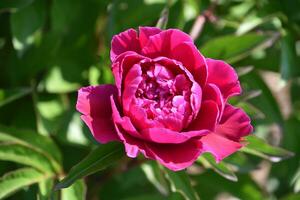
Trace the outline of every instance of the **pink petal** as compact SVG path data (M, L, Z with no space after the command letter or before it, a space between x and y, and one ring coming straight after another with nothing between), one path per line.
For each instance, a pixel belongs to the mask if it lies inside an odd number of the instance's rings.
M158 28L154 27L139 27L139 37L140 43L142 48L148 43L149 39L150 36L155 35L161 32L162 30Z
M168 29L150 37L148 42L146 46L142 49L142 53L147 56L153 58L161 56L168 57L170 56L172 51L175 47L181 43L186 42L193 42L189 35L179 30L175 29Z
M78 92L78 97L76 107L76 109L80 112L85 115L89 115L92 117L110 117L112 112L111 110L110 101L110 96L112 95L116 96L117 94L117 89L115 85L109 84L104 84L106 85L94 86L90 86L81 88Z
M158 161L163 165L171 170L176 171L178 171L186 168L192 165L202 152L202 147L201 143L197 140L190 140L186 142L179 144L164 144L164 145L153 143L145 143L146 148L145 153L150 152L144 156L146 156L150 157L150 158Z
M163 165L172 170L175 171L181 170L193 164L193 163L199 156L202 152L202 148L200 140L189 140L186 142L179 144L158 144L151 142L147 142L143 140L134 137L127 133L126 130L122 127L115 123L115 128L117 132L119 137L122 141L124 143L125 149L127 156L132 157L132 158L137 157L139 151L147 158L159 161ZM115 122L122 120L120 115L117 107L113 98L111 96L111 104L113 112L113 118Z
M159 128L153 127L155 128L150 128L142 130L141 133L142 137L147 140L151 142L157 143L172 144L176 144L183 143L194 137L198 137L206 135L210 131L204 130L195 131L185 132L181 132L173 131L169 129L163 128Z
M214 101L218 106L219 111L218 122L221 118L223 113L224 105L224 100L221 93L220 89L214 84L208 83L210 84L206 84L203 90L203 101L210 100Z
M112 71L115 79L115 83L118 89L118 93L120 98L122 95L122 83L123 77L125 77L130 69L132 68L132 66L138 63L143 59L147 59L146 58L136 53L136 52L129 51L119 55L115 60L112 65Z
M131 103L130 110L128 113L126 113L130 118L135 127L137 127L137 129L144 129L154 127L164 127L164 125L158 121L156 120L149 120L147 117L147 115L144 109L139 106L132 104Z
M179 44L172 50L171 54L171 58L181 62L193 75L195 80L199 83L201 87L205 87L204 86L206 82L208 71L207 73L207 68L206 61L204 57L199 51L193 43L194 42L184 42Z
M216 128L216 134L221 135L227 138L235 141L239 141L241 137L243 137L249 134L253 131L253 128L250 123L250 119L247 115L242 109L238 108L236 108L228 104L225 107L220 123Z
M126 77L125 78L124 85L125 85L122 98L122 103L124 112L128 112L130 108L131 102L135 99L135 95L139 85L142 80L141 74L142 76L142 71L140 66L139 64L135 64L129 71Z
M112 117L114 122L115 128L119 137L124 144L125 148L125 150L128 156L133 158L137 156L139 151L139 149L143 149L144 148L143 141L141 141L133 137L128 134L128 130L127 128L131 129L131 127L124 127L127 125L131 126L127 123L123 124L120 123L123 121L115 102L114 98L111 95L110 102L111 100L112 113L113 113Z
M134 29L129 29L119 34L114 36L112 39L111 46L110 57L112 62L121 54L127 51L133 51L139 53L140 51L140 45L137 33Z
M114 140L118 140L114 127L112 120L111 121L112 112L110 104L110 96L112 95L117 96L117 88L113 85L107 85L96 86L92 86L81 88L78 92L78 97L76 107L77 110L83 114L81 117L82 119L87 125L91 131L96 140L101 143L105 143Z
M208 152L212 154L215 158L217 162L219 162L226 157L239 150L243 145L237 142L233 141L221 136L214 133L211 133L201 138L200 140L202 143L204 152Z
M241 93L241 89L240 84L238 80L238 77L234 69L228 64L223 61L219 60L210 59L206 59L207 64L208 68L208 77L207 82L215 84L220 90L223 96L226 100L230 97L235 95L239 95Z
M101 143L107 143L113 141L118 141L120 140L116 133L112 119L108 120L104 118L96 118L94 119L89 116L83 115L81 115L81 118L86 124L89 128L92 134L97 141Z
M204 129L214 131L217 123L217 119L219 112L217 104L213 101L209 100L208 101L204 101L201 106L201 108L196 118L197 119L194 119L187 129L188 130L200 130Z

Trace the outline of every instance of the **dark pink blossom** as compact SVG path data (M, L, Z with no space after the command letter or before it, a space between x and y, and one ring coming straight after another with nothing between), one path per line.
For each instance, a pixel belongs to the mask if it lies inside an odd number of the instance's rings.
M189 166L204 152L210 152L218 162L243 146L241 142L242 138L252 132L250 120L243 110L234 107L227 102L229 97L241 94L241 89L236 72L231 66L223 61L205 58L197 49L189 35L176 29L162 30L152 27L140 27L138 32L132 28L113 37L111 49L112 72L115 78L115 85L105 85L84 87L79 90L77 108L82 114L81 118L87 124L96 140L103 144L112 141L119 141L124 144L127 156L135 158L140 151L146 158L157 160L163 165L174 171L183 169Z

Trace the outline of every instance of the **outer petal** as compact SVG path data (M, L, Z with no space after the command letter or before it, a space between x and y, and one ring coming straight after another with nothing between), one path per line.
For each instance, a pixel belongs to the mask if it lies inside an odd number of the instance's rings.
M158 161L163 165L168 168L174 171L178 171L186 168L192 165L202 152L202 147L201 143L197 140L190 140L186 142L179 144L166 144L164 145L152 143L145 143L146 148L145 151L146 156L150 157L148 158L154 159ZM148 154L147 156L147 152L149 152Z
M247 115L242 109L238 108L236 108L228 104L225 107L221 120L216 129L216 134L221 135L227 138L235 141L239 141L241 137L243 137L249 134L253 131L253 128L250 123L250 119Z
M175 29L168 29L150 37L149 41L146 46L141 50L143 54L152 58L159 57L159 56L170 57L171 52L175 47L181 43L186 42L193 42L189 35L179 30Z
M218 135L214 133L211 133L201 138L200 140L202 143L204 152L210 152L215 158L218 163L220 161L231 154L235 152L242 147L242 144L239 143L228 139L222 136Z
M219 87L220 90L225 100L232 96L237 95L241 93L241 89L240 84L238 80L238 77L234 69L228 64L223 61L219 60L210 59L206 59L206 60L208 67L208 77L207 81L208 83L212 83Z
M125 31L120 33L121 34L116 35L112 38L110 55L112 63L117 57L117 56L127 51L133 51L139 53L141 49L137 33L134 29L129 29Z
M110 95L117 95L117 88L113 85L102 85L100 86L92 86L81 88L78 93L78 97L76 106L77 110L83 114L81 117L82 119L87 125L91 131L96 140L100 142L100 143L104 143L115 140L119 140L117 135L114 129L114 126L111 118L112 114L112 110L110 104Z
M158 28L154 27L139 27L139 41L140 39L141 48L142 48L148 43L149 39L149 37L157 34L161 32L162 30Z
M217 119L219 114L219 112L217 104L213 101L209 100L210 101L204 101L201 106L201 108L195 120L191 123L187 129L188 130L200 130L204 129L207 130L214 131L217 123Z
M171 54L171 58L172 58L181 62L193 75L195 80L199 83L201 87L205 87L204 86L206 82L208 72L207 71L207 66L206 61L204 57L199 51L196 47L193 42L183 42L178 45L172 50Z
M113 124L111 119L107 120L100 118L93 119L92 117L84 115L81 115L81 118L86 124L89 128L92 134L97 141L101 143L107 143L113 141L119 141L119 137L117 135Z

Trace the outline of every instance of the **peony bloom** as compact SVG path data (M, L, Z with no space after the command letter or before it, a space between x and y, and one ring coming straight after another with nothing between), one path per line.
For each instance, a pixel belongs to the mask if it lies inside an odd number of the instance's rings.
M147 158L156 160L168 168L175 171L183 169L189 166L204 152L209 152L219 161L243 147L241 143L242 138L252 132L252 128L249 118L244 111L227 103L228 98L241 93L241 89L236 72L231 66L223 61L206 58L200 53L189 36L180 30L174 29L162 30L152 27L140 27L138 32L131 28L113 37L111 45L111 52L112 70L115 80L115 85L105 84L106 85L84 87L79 90L77 105L77 110L82 113L81 119L87 124L97 142L104 143L112 141L119 141L123 143L128 156L134 158L140 152Z

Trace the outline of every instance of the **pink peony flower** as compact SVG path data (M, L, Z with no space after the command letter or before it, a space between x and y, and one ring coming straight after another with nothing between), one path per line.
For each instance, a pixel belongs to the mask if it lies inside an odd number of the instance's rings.
M111 45L111 51L112 71L115 78L115 85L105 84L106 85L84 87L79 90L77 105L77 110L82 113L81 119L87 124L97 142L104 143L112 141L120 141L124 144L127 155L133 158L140 152L147 158L156 160L168 168L175 171L183 169L189 166L204 152L209 152L219 161L243 147L241 143L242 138L252 132L252 128L249 117L239 108L234 107L227 102L228 98L241 93L241 89L236 72L231 66L223 61L206 58L198 51L190 36L179 30L174 29L162 30L152 27L139 27L139 33L132 28L113 37Z

